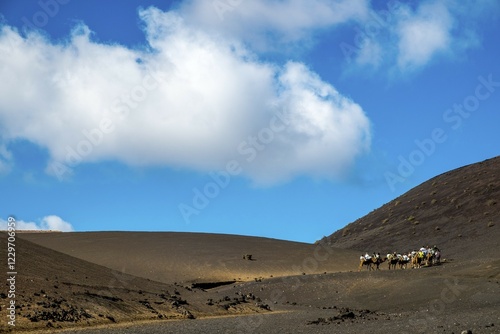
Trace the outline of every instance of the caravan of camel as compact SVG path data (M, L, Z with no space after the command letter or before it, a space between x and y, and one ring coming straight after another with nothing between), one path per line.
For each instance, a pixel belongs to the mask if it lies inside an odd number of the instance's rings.
M387 254L387 256L382 258L380 253L374 253L371 255L367 254L360 256L360 260L359 271L366 265L368 270L379 270L380 264L388 261L388 269L395 269L399 266L400 269L407 269L409 264L413 270L413 268L420 268L424 266L431 266L440 263L441 253L437 246L431 247L423 247L418 250L416 250L406 253L398 253L396 252Z

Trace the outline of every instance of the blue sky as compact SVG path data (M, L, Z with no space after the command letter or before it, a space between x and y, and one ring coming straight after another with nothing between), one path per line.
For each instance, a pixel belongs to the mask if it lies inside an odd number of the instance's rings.
M455 1L403 1L379 2L366 0L140 1L25 0L0 3L0 227L13 214L20 228L86 231L93 230L176 231L240 234L312 242L342 227L432 177L449 170L499 155L500 51L498 40L500 5L495 1L480 0L472 4Z

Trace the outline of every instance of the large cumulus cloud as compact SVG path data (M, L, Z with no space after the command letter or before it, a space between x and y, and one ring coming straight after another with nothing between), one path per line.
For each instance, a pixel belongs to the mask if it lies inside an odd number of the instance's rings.
M263 61L234 39L207 33L189 24L176 12L163 12L154 8L139 11L148 44L139 49L95 42L89 29L83 25L77 26L65 42L55 43L34 31L23 37L16 29L3 25L0 36L0 143L1 147L16 139L28 140L48 150L50 157L47 167L48 172L60 177L68 175L76 164L112 160L116 160L132 165L148 165L181 167L204 171L222 169L229 159L244 158L238 147L267 127L275 115L279 114L286 127L265 144L258 157L244 166L244 174L258 182L275 182L299 175L311 175L328 178L337 177L349 167L357 156L368 149L370 144L370 123L361 107L323 80L302 63L291 62L281 65Z

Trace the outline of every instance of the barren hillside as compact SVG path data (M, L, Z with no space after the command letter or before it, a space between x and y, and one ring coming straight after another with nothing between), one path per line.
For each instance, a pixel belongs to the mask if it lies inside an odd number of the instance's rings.
M7 289L0 292L0 315L3 320L0 324L0 332L27 329L45 328L50 332L54 329L60 327L86 326L122 322L133 322L143 320L172 319L190 319L202 316L228 315L232 314L268 312L253 301L242 298L218 301L223 297L200 289L193 289L188 285L161 283L123 273L51 250L18 237L16 244L16 264L15 299L10 298ZM16 327L7 326L7 308L11 300L15 300L16 310ZM0 257L7 258L6 247L0 247ZM0 233L1 244L5 246L6 233ZM207 304L207 299L214 299L213 303Z
M25 234L21 237L51 249L125 273L166 283L183 282L189 283L198 282L245 281L263 278L314 273L347 271L356 269L358 254L351 250L335 249L325 246L265 238L218 234L142 232L86 232L80 233ZM244 255L252 255L252 260L243 260Z
M379 251L383 253L395 251L405 251L426 245L438 245L442 250L445 257L459 257L467 259L489 256L492 249L498 250L498 242L500 235L500 156L488 160L459 168L437 176L412 189L408 192L339 230L322 240L333 246L370 252Z

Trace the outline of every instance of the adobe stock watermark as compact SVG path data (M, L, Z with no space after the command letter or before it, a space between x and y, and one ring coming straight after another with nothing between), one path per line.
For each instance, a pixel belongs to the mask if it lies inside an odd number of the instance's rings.
M48 171L59 179L59 181L63 181L67 176L72 174L72 168L79 164L88 156L93 152L94 148L99 146L104 142L104 138L114 132L118 123L110 117L104 116L95 127L88 129L83 129L81 132L83 138L74 146L66 146L66 153L64 161L54 161L48 167ZM103 111L104 115L111 113L117 115L120 122L123 122L132 110L136 109L141 103L146 100L150 92L156 90L164 80L160 75L151 72L144 76L141 83L130 89L128 93L121 96L113 101L111 107Z
M421 165L432 155L436 152L438 146L444 143L448 138L447 131L441 127L433 128L428 137L421 140L417 139L414 141L416 148L406 156L400 155L398 157L399 164L397 168L396 172L386 171L384 175L386 182L390 189L394 192L398 183L403 183L415 172L416 168ZM472 113L478 110L481 105L481 101L484 101L491 97L500 86L500 82L493 79L493 74L489 74L487 77L481 76L477 77L478 83L473 94L466 96L461 103L456 103L450 108L444 111L442 117L445 123L453 130L457 130L462 124L467 119L473 115Z
M244 169L242 163L248 164L252 163L267 146L273 142L277 134L285 130L289 123L284 114L277 112L271 119L267 127L262 128L256 135L249 136L237 146L237 151L244 160L243 162L236 159L231 160L226 163L224 170L209 173L211 180L201 187L197 187L193 188L193 196L191 204L179 203L178 208L185 223L189 224L193 215L199 215L201 211L207 208L212 200L219 196L222 190L227 188L233 178L241 174Z
M213 0L212 3L213 8L219 17L219 18L222 22L224 19L224 14L227 12L231 12L235 10L245 0Z
M60 6L68 4L71 0L39 0L38 3L40 10L34 13L31 18L22 17L22 22L24 23L23 28L29 27L33 29L42 28L46 26L49 22L51 18L53 18L58 14L60 10Z
M7 280L8 292L7 296L9 301L7 308L6 306L7 311L8 325L14 327L16 326L16 277L17 273L16 264L16 221L14 217L8 217L7 232L7 257L6 261L7 265Z
M442 316L447 306L457 301L462 293L468 290L468 288L459 284L458 279L455 277L453 282L447 279L444 282L445 287L441 291L438 299L432 300L426 308L422 308L419 312L413 312L409 319L410 327L417 328L422 332L433 331L429 327L431 323L439 321L438 317Z
M373 39L380 34L382 30L387 29L392 19L395 15L395 13L401 5L401 2L396 0L392 0L387 3L387 10L372 11L370 14L371 19L364 24L363 28L357 27L355 29L356 34L354 36L352 43L340 42L339 47L348 63L351 63L353 55L359 54L368 40Z

